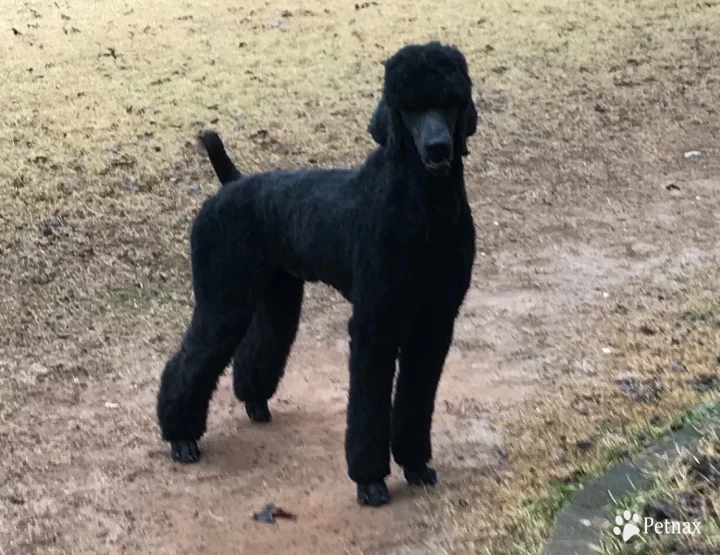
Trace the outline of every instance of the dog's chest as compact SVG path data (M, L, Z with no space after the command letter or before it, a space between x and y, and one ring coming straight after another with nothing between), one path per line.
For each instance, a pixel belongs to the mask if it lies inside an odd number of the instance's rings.
M411 259L413 288L422 292L436 294L444 291L453 297L456 293L462 296L468 288L474 259L475 243L474 226L469 211L453 219L425 219L422 225L415 228L416 247L411 252Z

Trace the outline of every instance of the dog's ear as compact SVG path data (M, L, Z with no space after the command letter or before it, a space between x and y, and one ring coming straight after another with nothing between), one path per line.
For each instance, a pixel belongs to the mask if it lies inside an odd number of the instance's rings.
M465 126L464 132L466 137L469 137L475 134L477 129L478 116L476 108L474 102L471 100L465 110L464 118L465 120L464 124Z
M402 124L399 114L386 103L385 99L381 99L373 114L369 125L368 130L375 141L381 146L391 153L396 154L400 146L399 136L400 130L396 127Z
M476 108L474 103L471 99L460 117L457 126L458 140L461 147L461 155L465 156L469 154L467 146L467 138L474 135L477 129L477 125L478 117Z
M388 136L391 132L391 117L390 110L384 99L381 99L373 114L369 125L368 130L375 141L382 147L387 147L388 140Z

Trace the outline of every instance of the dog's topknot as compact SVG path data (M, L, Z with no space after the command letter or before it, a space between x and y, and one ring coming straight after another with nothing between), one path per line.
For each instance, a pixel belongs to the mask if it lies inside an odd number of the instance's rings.
M421 111L430 108L445 107L451 105L465 105L472 101L472 83L468 73L468 67L465 57L457 48L444 45L438 42L430 42L425 44L406 45L385 62L384 98L390 107L411 111Z

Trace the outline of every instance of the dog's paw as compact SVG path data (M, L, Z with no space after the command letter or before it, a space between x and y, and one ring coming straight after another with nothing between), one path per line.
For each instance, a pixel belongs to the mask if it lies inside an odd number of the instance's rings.
M374 482L357 485L357 500L360 505L377 506L381 506L389 503L390 497L388 489L384 481Z
M200 458L200 451L196 440L184 440L182 441L175 441L171 442L171 452L173 460L184 464L196 463Z
M251 421L258 423L267 423L271 421L272 417L266 400L262 402L246 402L245 407L247 414Z
M404 469L404 476L409 485L419 485L434 486L437 482L437 472L433 469L427 466L417 471L414 470Z

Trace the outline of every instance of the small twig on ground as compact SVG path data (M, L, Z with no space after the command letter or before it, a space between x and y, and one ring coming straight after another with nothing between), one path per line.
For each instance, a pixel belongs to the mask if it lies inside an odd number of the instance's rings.
M215 520L219 522L224 522L224 518L214 515L208 508L208 514Z

